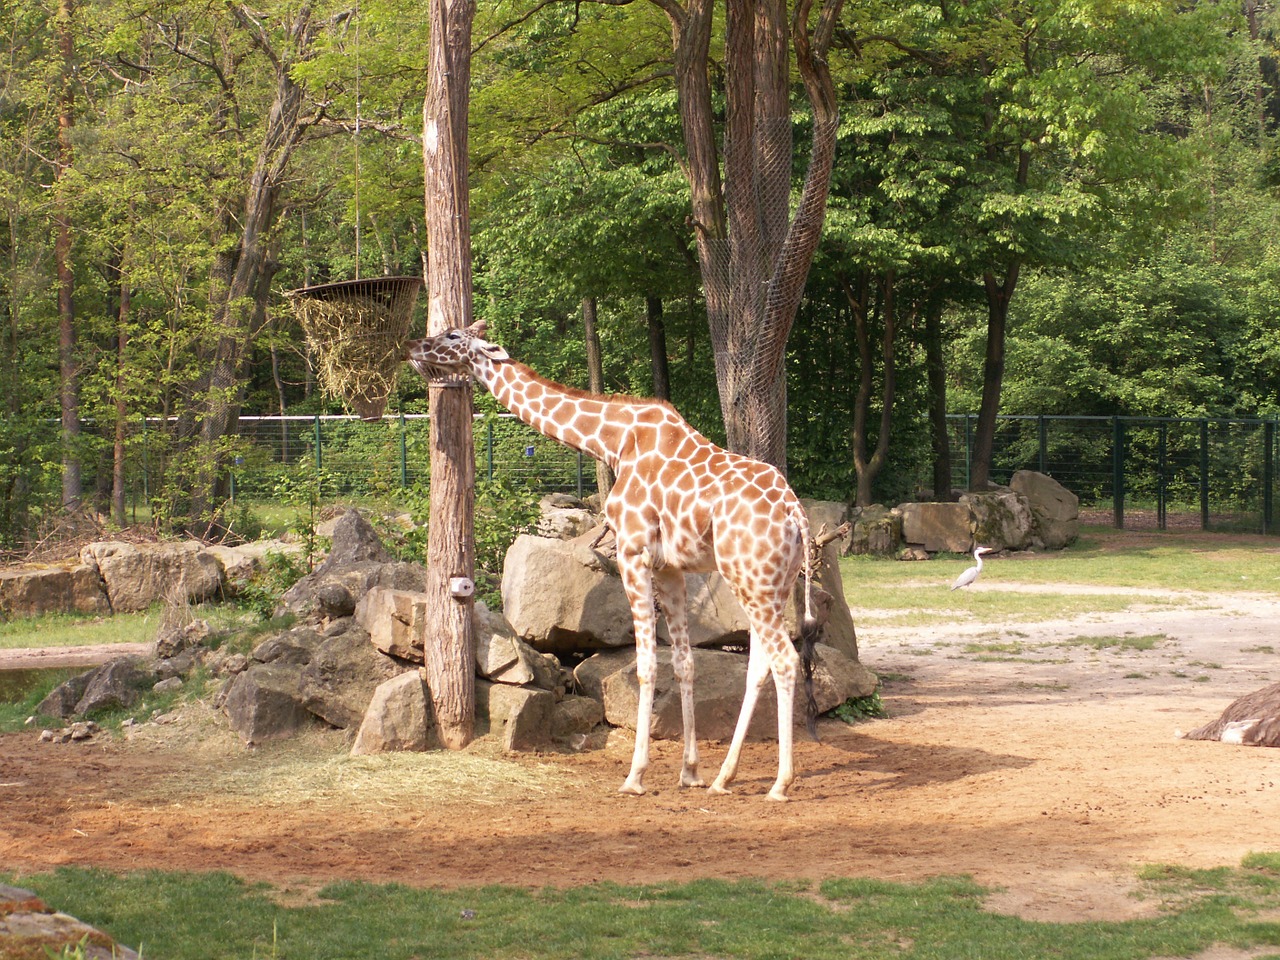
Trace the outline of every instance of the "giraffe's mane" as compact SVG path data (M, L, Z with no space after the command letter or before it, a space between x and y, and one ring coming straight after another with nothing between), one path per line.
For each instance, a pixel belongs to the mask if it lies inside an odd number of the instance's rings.
M514 360L504 361L521 369L523 375L538 383L563 393L568 397L575 400L590 399L630 406L657 406L678 414L674 407L667 401L655 398L642 397L624 394L601 394L562 384L538 373L526 364Z

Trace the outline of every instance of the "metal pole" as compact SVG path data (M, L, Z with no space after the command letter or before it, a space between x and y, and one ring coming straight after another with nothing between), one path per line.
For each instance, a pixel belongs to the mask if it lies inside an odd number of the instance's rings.
M1209 489L1208 420L1203 418L1200 422L1200 498L1202 530L1209 530Z
M314 444L315 448L314 455L317 474L322 470L323 461L321 443L322 439L320 415L315 415L314 420Z
M1166 422L1160 422L1158 430L1158 466L1157 489L1157 521L1158 529L1165 530L1167 526L1167 438L1168 427Z
M494 456L494 423L492 419L487 422L486 441L487 475L489 481L493 482L495 473Z
M1275 420L1264 422L1263 490L1262 517L1262 533L1267 534L1271 532L1273 515L1273 492L1274 470L1273 466L1274 450Z
M965 429L965 490L969 489L971 485L972 434L971 415L966 413L964 425Z
M404 413L402 409L399 415L399 424L400 432L399 436L400 454L400 486L402 490L407 488L408 484L407 457L406 424Z
M1043 474L1047 472L1047 442L1046 419L1042 413L1038 418L1038 438L1039 452L1038 461L1038 471Z
M1114 526L1118 529L1124 529L1124 427L1123 422L1119 416L1114 416L1113 422L1113 498Z
M583 454L578 450L576 458L577 473L576 480L577 497L580 501L584 496L583 476Z

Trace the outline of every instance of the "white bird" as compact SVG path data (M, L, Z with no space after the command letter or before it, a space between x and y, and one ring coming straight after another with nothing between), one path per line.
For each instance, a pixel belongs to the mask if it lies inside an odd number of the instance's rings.
M973 556L976 562L976 565L965 570L956 580L951 587L952 590L970 585L977 580L982 568L982 554L990 552L991 548L980 546L975 548Z

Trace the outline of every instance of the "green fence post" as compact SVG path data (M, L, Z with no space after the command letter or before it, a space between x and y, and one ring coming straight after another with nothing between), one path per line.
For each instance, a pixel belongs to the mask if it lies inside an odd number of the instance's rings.
M1114 416L1113 421L1113 525L1118 529L1124 529L1124 424L1119 416Z
M578 451L576 461L576 480L577 498L581 501L584 494L583 465L583 455L581 451Z
M149 484L149 460L148 439L146 421L146 416L144 413L141 418L142 422L142 429L143 479L143 497L144 503L150 505Z
M400 486L402 490L407 489L408 483L407 458L406 423L404 414L402 409L399 415L399 420L400 434L399 438L400 444Z
M1209 424L1207 418L1200 421L1200 501L1202 530L1209 530L1209 479L1208 428Z
M1271 532L1272 524L1274 470L1273 466L1274 452L1274 436L1275 420L1264 422L1263 500L1262 505L1262 533L1267 534Z
M1167 526L1167 422L1161 421L1159 425L1158 436L1158 465L1157 488L1157 525L1159 530L1165 530Z
M314 455L317 474L322 470L323 462L321 443L322 439L320 415L314 415L314 442L315 450Z
M1043 474L1047 473L1047 442L1046 419L1042 413L1038 418L1038 471Z
M495 470L494 459L494 422L490 418L487 423L486 438L487 476L491 483L494 479Z
M965 425L965 490L969 489L971 485L972 436L971 415L966 413L964 427Z

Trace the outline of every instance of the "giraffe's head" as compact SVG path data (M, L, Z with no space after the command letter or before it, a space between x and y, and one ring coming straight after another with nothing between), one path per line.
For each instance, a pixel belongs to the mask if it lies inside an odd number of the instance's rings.
M406 346L405 359L426 379L448 378L474 373L479 364L510 360L509 356L503 348L484 339L486 324L482 319L465 328L455 328L433 337L410 341Z

